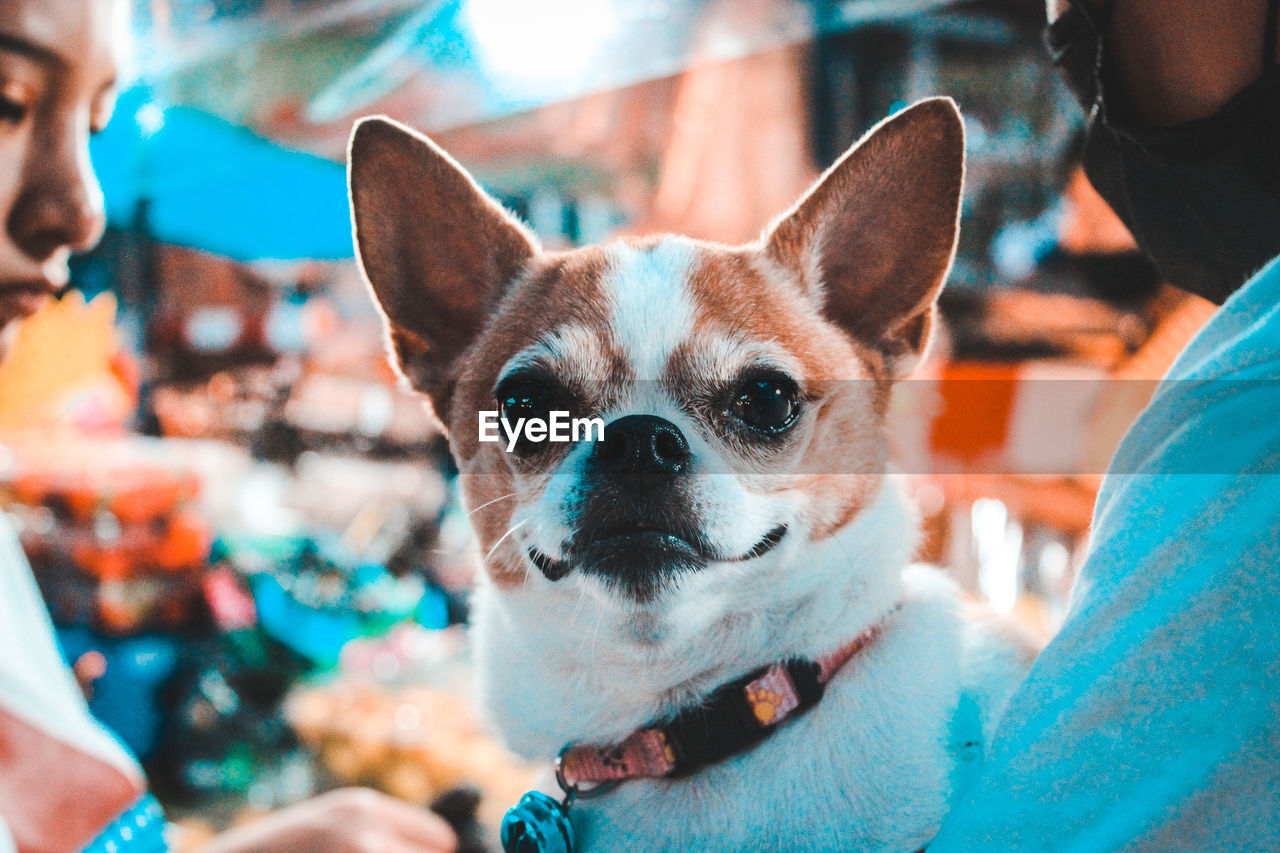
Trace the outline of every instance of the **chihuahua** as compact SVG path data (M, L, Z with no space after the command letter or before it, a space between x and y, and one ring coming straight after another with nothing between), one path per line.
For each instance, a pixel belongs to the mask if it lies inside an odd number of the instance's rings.
M964 162L963 124L951 99L920 101L873 127L753 244L733 247L671 235L548 252L433 141L383 117L364 119L355 126L349 150L349 182L359 263L383 314L395 366L445 425L471 519L486 556L471 615L483 706L509 745L529 759L555 760L578 850L857 850L911 853L930 841L1030 660L1023 644L1007 630L968 617L955 584L935 570L909 565L918 541L918 517L889 465L885 418L892 384L911 370L927 347L938 294L954 257ZM571 416L589 422L555 441L544 424ZM510 440L494 440L500 419Z

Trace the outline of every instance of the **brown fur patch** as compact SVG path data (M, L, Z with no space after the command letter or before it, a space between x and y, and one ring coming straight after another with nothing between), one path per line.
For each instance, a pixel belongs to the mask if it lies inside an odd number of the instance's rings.
M530 497L541 494L551 473L572 446L549 444L532 460L521 460L505 452L500 444L478 442L478 412L495 409L494 387L502 369L515 356L560 326L585 325L608 337L608 319L600 283L609 266L605 251L594 247L569 252L541 255L534 259L528 272L508 293L477 340L461 358L448 427L451 449L461 471L461 482L468 507L481 507L470 518L486 554L509 530L518 499L503 497L514 492ZM515 537L509 537L487 561L490 575L500 587L522 583L525 570L524 555L507 546ZM616 356L611 363L614 378L622 369Z
M674 353L669 370L673 387L695 387L707 381L705 364L699 362L700 353L715 338L730 338L768 350L780 350L784 360L798 364L794 377L799 383L810 410L784 442L740 449L736 460L753 476L743 477L744 487L762 493L794 492L804 495L816 539L826 538L848 522L873 499L888 456L883 421L890 383L882 368L880 355L863 343L853 339L823 315L803 285L785 272L777 270L753 247L730 249L708 244L688 284L697 309L693 336Z

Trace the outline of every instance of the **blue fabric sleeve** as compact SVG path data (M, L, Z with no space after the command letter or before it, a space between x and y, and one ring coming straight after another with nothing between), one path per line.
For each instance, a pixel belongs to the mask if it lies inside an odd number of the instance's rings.
M977 781L962 793L929 851L1077 851L1280 850L1280 265L1274 262L1224 305L1181 356L1117 451L1096 506L1091 548L1077 582L1067 620L1009 704Z
M147 794L104 830L82 853L168 853L169 848L165 836L165 816L162 808L152 795Z

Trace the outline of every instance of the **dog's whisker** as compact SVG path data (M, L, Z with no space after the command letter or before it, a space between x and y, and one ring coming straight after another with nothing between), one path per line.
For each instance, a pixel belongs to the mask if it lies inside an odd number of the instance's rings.
M583 605L586 598L586 587L580 584L579 589L579 595L574 607L572 615L572 621L576 624L581 615Z
M483 561L486 565L497 549L505 540L530 521L533 518L526 518L525 520L511 527L496 541L483 558Z
M516 492L511 492L488 501L470 510L465 514L468 519L477 512L501 501L518 496Z
M522 591L526 590L531 575L531 571L526 561L521 583ZM532 539L536 542L544 527L545 521L539 521L533 532Z
M590 659L594 662L597 657L600 629L604 614L604 608L597 608L595 624L592 633L592 637L590 645Z

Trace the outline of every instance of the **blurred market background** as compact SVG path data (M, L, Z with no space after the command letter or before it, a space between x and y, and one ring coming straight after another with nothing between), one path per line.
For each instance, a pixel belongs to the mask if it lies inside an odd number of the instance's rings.
M466 597L477 559L441 439L418 401L397 387L383 357L378 323L353 263L343 161L352 120L381 112L430 133L554 248L665 229L726 241L749 240L867 127L923 95L951 94L966 114L969 162L960 254L942 303L945 320L930 361L899 397L895 442L927 519L921 559L947 566L969 591L1046 638L1059 624L1105 461L1170 360L1210 312L1206 304L1163 286L1084 179L1076 162L1080 113L1044 58L1042 0L134 0L134 79L93 149L111 220L103 245L74 264L74 291L22 326L0 371L0 500L14 517L70 659L96 711L144 761L158 792L195 841L214 828L338 784L368 784L424 805L463 785L478 789L486 823L522 790L531 771L502 751L477 722L467 694Z

